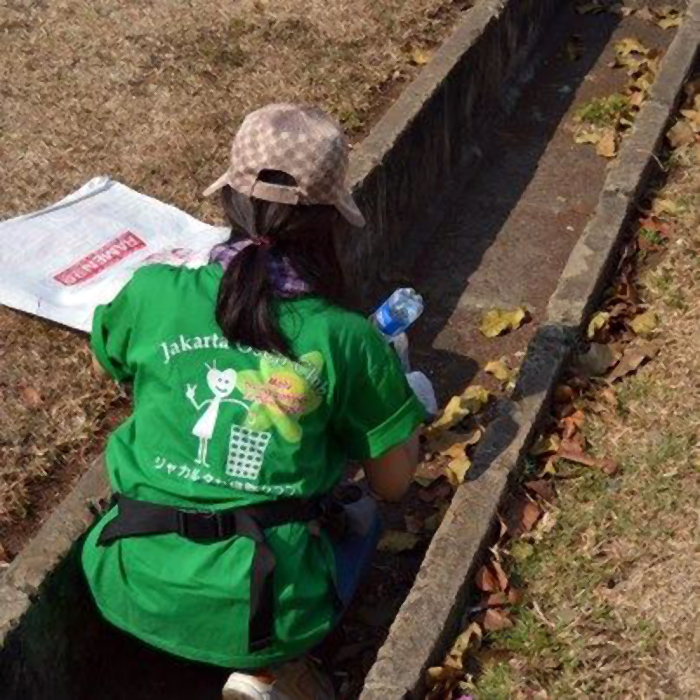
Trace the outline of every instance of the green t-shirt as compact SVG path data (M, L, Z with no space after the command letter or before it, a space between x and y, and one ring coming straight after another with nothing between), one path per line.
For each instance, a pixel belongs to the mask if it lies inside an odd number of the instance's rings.
M156 265L140 269L113 302L96 310L91 345L101 364L118 382L133 382L134 413L111 435L105 458L113 490L132 498L193 509L222 509L265 502L285 497L310 497L328 492L341 480L347 461L377 457L408 438L424 418L424 410L408 386L394 353L366 320L312 296L279 303L279 321L298 361L227 342L213 316L222 270L218 264L193 270ZM274 641L259 653L248 652L249 585L253 543L244 537L201 544L173 534L125 538L104 547L96 545L103 526L115 515L112 510L88 533L83 552L83 567L98 607L110 622L156 647L189 659L245 669L259 667L301 654L328 633L335 619L330 590L336 573L329 539L312 535L306 525L294 523L265 531L276 557Z

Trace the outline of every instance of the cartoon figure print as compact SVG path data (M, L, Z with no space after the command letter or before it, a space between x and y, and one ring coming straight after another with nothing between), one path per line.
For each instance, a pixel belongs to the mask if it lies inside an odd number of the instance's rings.
M196 400L197 385L187 385L186 396L198 412L206 406L208 406L196 423L192 431L193 435L199 438L199 448L196 463L208 468L207 459L208 442L213 435L218 417L220 407L222 403L235 403L250 411L249 406L242 401L229 397L236 388L237 374L234 369L218 370L214 362L213 366L206 365L208 371L206 377L208 387L213 394L213 398L204 400L200 404Z

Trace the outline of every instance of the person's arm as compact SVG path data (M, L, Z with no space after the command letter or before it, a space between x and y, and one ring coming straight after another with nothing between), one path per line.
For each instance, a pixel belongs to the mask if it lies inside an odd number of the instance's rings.
M407 441L391 449L382 456L363 460L362 464L368 483L373 494L383 500L395 502L401 500L406 494L414 476L419 459L419 434L417 430Z
M403 497L411 483L418 461L418 430L427 413L407 382L395 352L369 323L362 322L344 347L345 355L342 361L339 385L335 399L335 413L332 425L337 441L344 447L349 461L361 463L372 492L381 499L395 501Z

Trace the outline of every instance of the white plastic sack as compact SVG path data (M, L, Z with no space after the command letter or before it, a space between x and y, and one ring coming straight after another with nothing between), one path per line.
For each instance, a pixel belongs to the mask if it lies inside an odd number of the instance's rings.
M112 299L140 265L156 262L165 262L195 267L206 263L209 250L227 237L227 230L202 223L179 209L137 192L107 177L97 177L52 206L37 212L0 222L0 304L34 314L80 330L89 331L95 307Z

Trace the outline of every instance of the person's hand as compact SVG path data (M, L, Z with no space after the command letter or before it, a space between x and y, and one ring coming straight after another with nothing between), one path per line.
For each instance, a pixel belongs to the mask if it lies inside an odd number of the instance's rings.
M434 389L431 382L425 374L417 371L406 374L406 379L416 395L418 399L422 404L431 418L437 415L438 411L437 401Z

